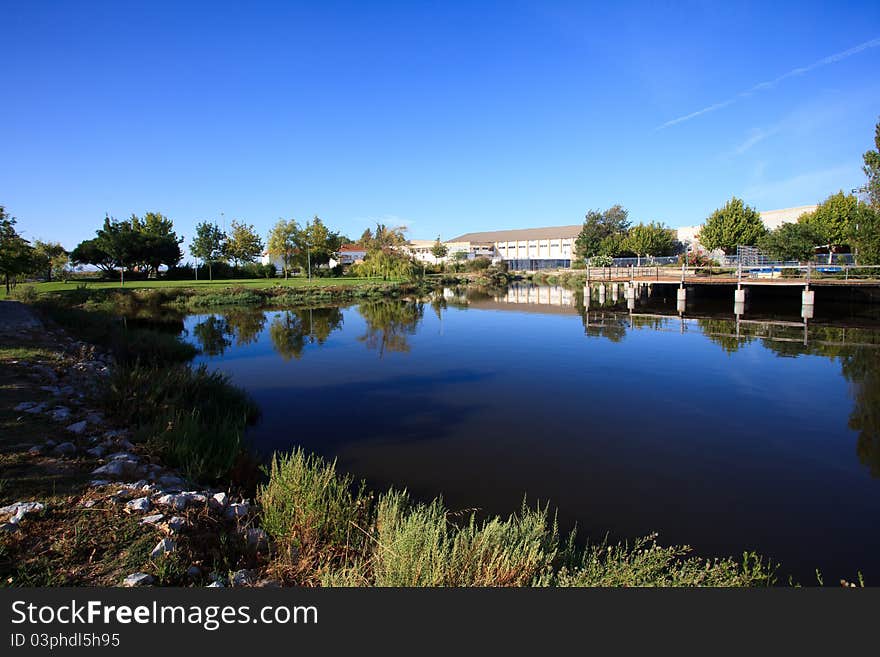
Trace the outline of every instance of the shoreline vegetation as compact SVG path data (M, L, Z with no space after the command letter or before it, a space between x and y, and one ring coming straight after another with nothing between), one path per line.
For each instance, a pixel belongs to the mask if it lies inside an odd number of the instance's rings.
M254 502L257 517L269 539L265 553L258 557L240 548L229 526L212 526L224 548L204 538L204 520L193 520L188 550L150 558L138 566L160 585L191 585L183 559L208 565L202 571L233 570L245 562L256 575L247 580L289 585L360 586L763 586L775 584L777 567L751 551L741 557L707 558L695 555L689 546L661 546L654 535L627 542L578 546L574 534L561 536L549 507L526 504L511 516L483 518L473 511L457 512L447 509L440 498L429 502L413 500L405 490L370 491L366 484L336 470L335 464L296 448L285 454L275 454L266 468L246 448L245 430L260 414L248 395L222 375L188 365L196 350L174 336L143 328L127 329L124 316L141 304L190 308L207 307L218 300L217 291L171 288L115 290L72 288L66 293L49 292L31 300L34 308L52 324L109 355L110 373L95 392L94 402L116 425L128 427L134 446L156 462L173 467L190 480L213 485ZM411 289L404 283L371 284L341 288L335 285L283 290L239 287L221 290L220 297L232 303L297 305L319 301L401 296ZM0 556L5 585L47 585L68 583L30 572L27 577L9 573L19 558L18 570L30 567L28 557L17 550L18 537L3 535ZM4 503L19 495L12 480L0 490ZM24 520L24 531L37 531L42 518ZM30 346L23 343L11 352L27 360ZM57 565L50 562L39 565L48 572ZM93 583L121 584L96 577Z

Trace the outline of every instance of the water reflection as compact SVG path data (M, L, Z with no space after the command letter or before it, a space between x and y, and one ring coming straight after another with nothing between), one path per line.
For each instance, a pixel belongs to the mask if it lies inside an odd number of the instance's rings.
M387 352L410 352L410 346L408 337L414 335L424 315L424 302L416 300L392 299L394 300L376 300L363 302L358 306L358 310L366 322L366 333L358 338L369 349L378 351L380 358Z
M254 395L265 416L249 435L260 450L286 449L296 444L340 460L341 466L377 485L406 485L423 497L444 494L452 506L476 506L506 514L520 502L524 492L558 506L561 520L576 522L585 530L625 538L660 528L668 542L688 542L713 555L757 548L787 563L802 564L806 573L841 566L880 571L880 531L872 520L880 510L876 487L880 469L880 324L860 307L841 306L833 314L817 303L815 316L804 323L798 299L750 297L742 314L734 314L733 294L688 294L685 312L679 312L675 287L636 288L631 296L622 284L569 290L521 285L505 289L449 288L418 298L374 300L342 307L261 311L227 310L185 319L188 338L202 350L201 360L224 370ZM715 522L719 509L725 509L725 522Z
M306 346L314 344L321 345L325 343L331 333L339 329L343 323L343 315L341 309L337 307L328 307L281 311L273 317L269 326L269 335L276 352L285 360L300 359Z

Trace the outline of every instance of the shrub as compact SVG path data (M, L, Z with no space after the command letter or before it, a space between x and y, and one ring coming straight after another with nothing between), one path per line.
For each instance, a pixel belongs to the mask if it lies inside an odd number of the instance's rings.
M298 448L287 455L274 457L271 464L268 483L260 489L257 496L262 508L262 523L265 530L275 539L283 554L282 568L301 577L333 564L338 565L364 551L369 538L366 532L370 524L370 499L363 494L363 483L357 490L350 476L336 474L335 462L329 463Z
M32 303L36 301L38 297L37 291L34 285L19 285L12 289L10 296L13 299L27 303Z
M613 258L609 255L597 255L590 258L590 267L608 267L613 266Z

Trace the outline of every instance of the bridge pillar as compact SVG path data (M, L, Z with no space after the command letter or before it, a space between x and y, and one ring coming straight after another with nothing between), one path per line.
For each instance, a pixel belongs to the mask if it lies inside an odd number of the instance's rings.
M625 286L625 296L627 300L635 300L636 289L634 283L631 282Z
M802 318L806 320L814 318L814 306L811 304L803 304L802 307L801 314Z
M736 288L734 298L735 303L745 303L746 297L746 288Z
M810 287L806 287L802 292L802 305L807 306L814 306L815 291L808 288Z
M604 305L606 298L606 289L604 284L600 284L598 287L598 297L600 305Z
M685 302L686 300L686 289L683 287L681 287L677 289L677 301Z
M611 294L612 302L617 302L618 300L619 291L619 287L617 283L612 283L611 286Z
M744 314L745 310L745 301L735 301L734 306L734 314L738 317Z

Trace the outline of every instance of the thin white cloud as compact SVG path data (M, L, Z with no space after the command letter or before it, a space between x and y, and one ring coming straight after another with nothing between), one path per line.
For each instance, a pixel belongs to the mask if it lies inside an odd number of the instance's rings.
M733 149L733 155L741 155L751 149L755 145L779 132L779 127L773 127L768 129L756 129L752 130L748 138Z
M871 48L880 46L880 37L860 44L841 52L828 56L809 65L793 69L771 80L762 82L726 100L716 103L694 112L675 118L664 123L657 128L659 130L667 128L728 106L743 98L748 97L760 92L770 90L786 79L803 75L818 68L838 62Z
M861 172L858 166L853 164L845 164L825 169L804 173L781 180L756 183L745 189L742 195L748 200L765 201L780 207L794 204L798 205L818 202L841 189L848 191L860 178Z

